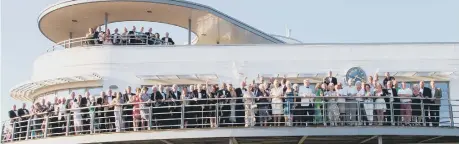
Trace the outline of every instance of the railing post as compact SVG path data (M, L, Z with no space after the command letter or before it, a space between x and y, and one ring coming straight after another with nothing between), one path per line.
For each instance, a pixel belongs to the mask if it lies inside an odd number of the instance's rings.
M422 122L423 126L426 126L426 121L425 116L424 113L425 115L424 110L425 112L423 100L421 98L421 110Z
M94 124L95 120L95 110L91 112L90 115L90 132L91 134L95 133L95 128Z
M30 127L31 119L30 116L27 122L27 127L26 134L26 138L24 139L28 140L30 132Z
M122 113L123 111L123 105L118 106L120 107L120 110L118 112L118 118L117 116L118 120L118 124L117 131L120 132L124 129L121 128L124 128L123 117Z
M149 115L148 120L149 118L148 126L148 130L151 130L152 124L153 120L152 122L152 115L153 117L152 112L152 107L153 103L150 103L149 110Z
M216 106L216 110L215 110L216 112L215 117L216 115L215 122L217 127L219 127L219 122L220 124L219 117L219 101L217 101L215 108Z
M356 100L357 104L357 118L358 120L357 125L362 125L362 119L361 121L362 117L361 114L360 101Z
M451 127L454 127L455 125L454 120L453 109L453 105L451 103L451 99L448 99L449 108L449 112L450 118ZM440 111L439 114L440 116Z
M395 122L394 117L395 119L394 112L394 105L392 100L390 103L390 105L391 109L390 107L391 113L391 123L393 127L395 124Z
M50 116L45 116L45 128L43 134L44 132L44 138L46 138L48 133L49 118L49 117Z
M181 109L181 129L185 128L184 125L185 121L184 119L185 117L184 118L185 113L185 109L184 111L185 107L185 103L184 105L185 101L186 100L182 100Z
M324 100L322 102L323 109L322 110L322 121L324 126L328 126L326 124L326 104Z
M292 117L292 114L291 109L292 109L290 101L287 100L287 106L289 115L288 116L288 121L286 122L288 126L292 126L292 119L291 121ZM252 99L253 102L255 99ZM251 115L252 118L251 119L254 117L252 116Z
M66 124L66 131L65 135L68 136L69 135L69 131L70 119L70 113L71 112L67 113Z

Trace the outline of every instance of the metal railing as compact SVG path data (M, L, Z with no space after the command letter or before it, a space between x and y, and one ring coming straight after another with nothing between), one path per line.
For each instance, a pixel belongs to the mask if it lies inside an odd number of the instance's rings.
M58 113L53 112L34 114L6 121L2 127L2 142L7 142L36 139L51 137L76 135L95 134L99 133L167 129L206 128L231 127L252 127L256 126L275 127L279 126L296 127L313 127L360 126L375 126L450 127L458 126L454 119L459 117L452 114L458 113L459 105L452 105L451 102L458 104L459 100L448 99L448 103L435 104L421 100L416 102L377 102L376 98L361 97L365 101L355 101L355 97L283 97L283 102L278 103L271 101L278 98L265 97L247 98L234 97L236 98L219 98L153 101L135 103L129 102L124 104L98 105L83 108L62 110ZM343 102L337 102L336 98L353 98ZM308 98L311 102L298 102L302 98ZM408 99L405 97L394 97L395 99ZM448 111L447 115L439 113ZM386 109L379 109L385 105ZM414 101L419 98L410 98Z
M57 50L75 47L90 46L112 45L169 45L173 44L169 42L169 43L162 40L158 38L149 36L150 35L138 34L132 34L124 35L120 34L122 35L111 35L111 36L107 38L107 37L102 38L84 37L75 38L67 40L57 43L51 48L46 51L49 52Z

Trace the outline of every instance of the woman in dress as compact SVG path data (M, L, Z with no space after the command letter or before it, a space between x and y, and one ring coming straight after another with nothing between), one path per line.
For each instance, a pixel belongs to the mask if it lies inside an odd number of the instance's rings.
M140 110L141 120L141 124L140 128L142 129L147 125L145 125L146 123L144 122L148 121L149 112L149 108L148 103L150 102L150 98L148 94L147 95L148 88L144 87L143 87L141 91L140 99L142 103L141 105L140 103Z
M271 90L271 95L270 93L272 100L271 104L272 110L272 114L274 118L274 125L280 126L281 118L282 113L283 115L283 103L282 99L283 95L283 88L279 86L279 84L278 80L275 80L273 83L273 87Z
M245 127L251 127L255 125L255 118L254 109L253 105L255 104L254 97L253 93L250 91L243 91L244 102L245 114ZM250 85L248 89L253 89L252 85Z
M364 99L364 103L365 113L367 118L366 120L368 121L368 125L372 125L373 121L373 117L374 117L373 113L374 105L373 94L374 94L371 90L371 86L369 84L365 84L364 87L364 93L365 91L364 97L367 97Z
M129 102L133 104L133 121L134 131L138 131L138 126L139 128L138 124L140 120L141 122L141 114L140 105L142 104L138 104L141 102L140 96L141 94L141 90L142 89L138 88L136 90L136 95L134 95L133 99L130 99L133 101Z
M208 81L206 81L206 85L208 98L207 103L208 107L208 111L206 112L208 117L210 117L210 126L211 128L215 128L217 127L216 122L216 117L215 119L216 113L216 106L217 100L215 99L217 96L218 89L215 85L211 86L209 86Z
M328 87L328 91L326 92L325 93L325 97L330 97L326 99L328 100L328 102L327 106L328 116L330 122L330 126L336 126L340 119L339 118L339 114L340 116L337 100L337 92L335 91L335 87L333 83L330 83Z
M422 114L423 116L421 105L421 101L423 100L423 96L421 92L420 93L420 88L418 84L414 84L412 88L413 95L412 96L412 102L411 106L412 108L412 112L413 120L414 124L418 126L421 125L422 121Z
M385 95L382 90L382 85L378 83L376 83L376 87L375 90L374 95L376 98L374 106L374 108L376 111L377 117L377 121L378 125L382 125L384 121L384 113L387 108L386 109L386 104L384 98Z
M315 110L314 115L315 113L314 120L315 121L314 123L318 125L318 124L323 123L324 118L323 117L323 99L325 91L326 85L325 83L318 83L315 88L316 90L316 98L314 98L314 108Z
M292 126L293 116L292 118L291 111L292 107L294 103L294 91L290 82L291 81L286 81L286 83L285 84L287 89L284 96L285 98L284 109L284 116L285 126Z
M229 119L232 124L236 123L236 106L237 96L234 88L232 84L228 84L228 90L230 93L230 95L232 99L231 98L229 102L230 104L230 117Z
M121 117L122 105L123 104L121 100L122 94L121 92L116 92L115 96L117 97L112 101L111 106L115 107L114 108L115 123L116 131L116 132L120 132L123 128L124 124Z
M112 41L110 29L107 29L104 35L103 44L110 44L111 46L112 42Z
M73 119L74 125L75 135L77 135L83 130L82 127L83 129L82 125L83 127L82 119L81 110L79 106L79 100L78 98L76 102L70 102L71 106L71 110L73 113Z
M268 126L267 123L269 119L270 116L268 111L269 109L269 104L268 104L270 101L269 97L269 93L267 92L265 86L267 85L262 84L260 86L259 84L259 89L262 94L261 97L258 98L258 103L260 104L257 104L258 108L258 113L260 117L260 125L263 126Z

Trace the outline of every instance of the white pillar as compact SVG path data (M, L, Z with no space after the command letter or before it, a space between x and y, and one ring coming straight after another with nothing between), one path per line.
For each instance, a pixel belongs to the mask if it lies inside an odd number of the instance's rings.
M383 144L382 136L378 136L378 144Z
M188 45L191 45L191 27L192 29L191 24L191 18L189 18L188 21Z
M107 31L108 27L107 29L108 21L108 13L105 13L104 20L105 33L106 31L107 33Z

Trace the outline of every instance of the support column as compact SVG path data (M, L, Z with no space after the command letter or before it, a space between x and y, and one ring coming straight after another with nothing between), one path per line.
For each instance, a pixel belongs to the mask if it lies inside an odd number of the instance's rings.
M378 136L378 144L383 144L382 136Z
M191 45L191 18L189 18L188 21L188 45Z
M73 32L69 32L69 34L68 47L66 48L71 48L72 46L72 44Z
M108 27L107 29L108 21L108 13L105 13L104 20L105 33L106 31L107 33L107 31Z

